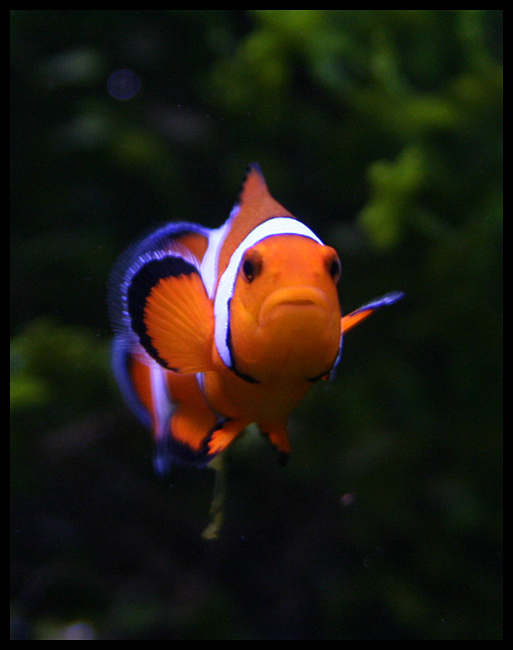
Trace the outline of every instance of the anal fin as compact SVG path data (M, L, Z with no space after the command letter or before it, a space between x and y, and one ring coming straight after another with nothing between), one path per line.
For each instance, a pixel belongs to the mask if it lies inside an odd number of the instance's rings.
M155 444L154 466L158 474L165 475L173 464L183 462L201 467L209 463L212 457L211 453L206 444L209 434L216 424L217 417L209 407L199 386L195 375L182 375L162 370L166 377L166 390L170 397L173 407L166 428L161 435L156 435Z

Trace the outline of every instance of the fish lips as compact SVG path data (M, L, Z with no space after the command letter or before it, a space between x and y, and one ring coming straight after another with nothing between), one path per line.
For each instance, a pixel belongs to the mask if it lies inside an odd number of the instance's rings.
M324 291L315 287L299 285L283 287L272 292L263 302L258 317L258 325L263 328L273 324L277 320L283 321L296 320L306 322L312 318L317 319L326 319L333 310L333 305Z

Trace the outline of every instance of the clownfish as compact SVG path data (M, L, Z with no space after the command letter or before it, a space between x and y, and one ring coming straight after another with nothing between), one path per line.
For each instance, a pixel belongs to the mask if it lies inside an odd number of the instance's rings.
M116 264L110 278L109 307L114 332L113 371L124 399L143 423L152 429L154 441L154 466L157 473L164 476L175 462L205 466L226 449L247 426L255 422L285 460L290 451L286 420L315 382L332 377L341 355L343 334L382 306L393 304L404 295L399 292L390 293L342 317L337 289L342 266L336 251L323 243L315 233L272 198L258 164L250 166L238 200L225 224L215 230L187 222L167 223L130 247Z

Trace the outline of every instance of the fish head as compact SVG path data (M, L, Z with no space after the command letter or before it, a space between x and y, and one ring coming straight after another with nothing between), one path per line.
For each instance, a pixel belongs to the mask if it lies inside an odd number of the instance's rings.
M341 335L341 316L337 286L341 271L340 261L335 250L310 238L299 235L281 234L265 238L246 250L240 262L230 306L230 347L237 370L258 380L284 375L312 381L329 372L338 355Z

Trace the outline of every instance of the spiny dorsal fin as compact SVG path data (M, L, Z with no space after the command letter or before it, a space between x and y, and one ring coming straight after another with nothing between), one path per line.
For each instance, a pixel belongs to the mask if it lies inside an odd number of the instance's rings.
M229 222L229 230L220 252L219 263L219 276L223 273L235 249L252 230L260 224L273 217L293 217L293 215L274 199L269 192L263 175L258 164L254 163L249 166L247 175L238 200Z

